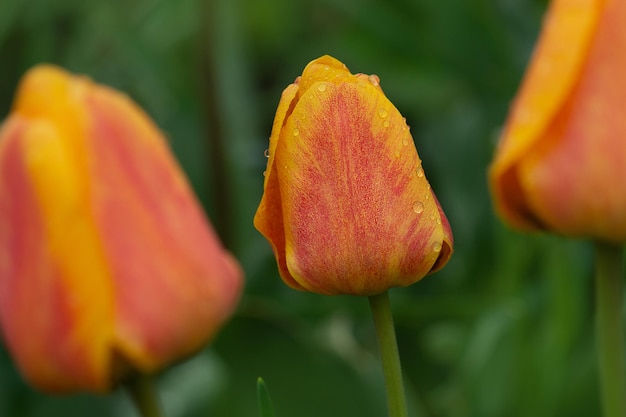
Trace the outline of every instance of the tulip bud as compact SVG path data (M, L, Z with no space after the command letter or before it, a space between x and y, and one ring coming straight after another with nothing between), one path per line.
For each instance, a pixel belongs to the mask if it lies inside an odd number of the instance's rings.
M513 106L489 173L491 188L497 212L512 226L525 230L543 229L574 237L586 237L615 242L626 241L626 120L620 112L626 97L626 55L620 52L626 50L626 1L574 0L554 0L551 5L531 63Z
M222 248L158 128L127 96L52 66L38 66L27 73L19 87L12 112L0 129L0 323L5 343L25 378L39 389L52 392L106 391L130 372L151 373L202 348L232 312L240 292L242 273L235 259Z
M443 267L452 253L452 234L447 220L426 178L405 120L384 94L375 75L351 74L340 61L325 55L309 63L301 76L284 90L276 113L269 144L269 156L264 183L264 193L254 220L255 226L271 243L283 281L293 288L328 295L341 294L374 295L396 286L406 286Z

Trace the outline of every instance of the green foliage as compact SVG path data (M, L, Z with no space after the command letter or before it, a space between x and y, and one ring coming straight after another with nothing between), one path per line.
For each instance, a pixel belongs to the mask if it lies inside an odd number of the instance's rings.
M273 405L267 386L262 378L259 377L257 381L257 394L260 413L260 417L275 417L275 413Z
M589 248L583 243L553 237L523 235L509 231L493 216L486 183L486 171L500 130L538 32L546 1L465 0L119 0L97 1L3 0L0 4L0 118L7 114L18 79L32 64L50 61L127 92L146 109L168 136L172 146L222 239L246 270L246 289L235 317L205 351L161 374L158 382L168 417L220 416L243 417L259 415L253 382L261 374L272 384L272 397L282 416L383 416L386 409L383 383L373 327L365 299L320 296L291 290L280 281L270 247L251 225L262 191L263 154L280 94L311 59L327 53L341 59L353 72L378 73L385 92L408 120L427 175L449 219L455 235L455 253L446 269L408 288L390 291L410 411L412 417L584 417L599 415L593 340ZM0 346L0 417L136 416L126 395L53 397L34 392L21 379L4 349Z

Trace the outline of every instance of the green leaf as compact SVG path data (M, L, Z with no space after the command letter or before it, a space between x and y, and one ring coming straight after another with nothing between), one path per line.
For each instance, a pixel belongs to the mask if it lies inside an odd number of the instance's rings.
M266 385L263 379L260 376L257 380L257 393L258 401L260 412L260 417L275 417L274 408Z

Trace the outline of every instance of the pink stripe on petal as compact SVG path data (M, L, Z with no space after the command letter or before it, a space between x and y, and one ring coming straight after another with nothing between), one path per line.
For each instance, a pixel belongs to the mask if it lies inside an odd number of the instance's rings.
M200 347L230 313L233 308L241 286L241 270L223 250L156 128L130 103L110 93L94 94L88 101L92 118L92 164L94 183L94 207L117 286L117 300L119 348L128 355L145 371L153 370L163 363L190 353Z

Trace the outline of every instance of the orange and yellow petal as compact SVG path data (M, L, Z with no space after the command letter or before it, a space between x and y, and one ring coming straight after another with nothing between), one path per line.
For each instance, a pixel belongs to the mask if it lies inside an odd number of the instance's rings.
M621 186L626 180L626 142L622 139L626 132L626 120L614 111L623 105L623 99L626 95L626 82L622 76L626 71L626 58L614 51L626 48L626 31L622 29L626 16L626 3L618 1L608 1L601 15L600 23L590 46L588 56L570 98L544 136L543 145L532 148L519 163L518 171L521 183L526 190L528 205L548 228L573 236L592 236L614 241L623 241L626 237L626 197Z
M224 251L202 212L178 165L174 161L163 137L145 114L124 96L109 89L100 88L85 96L85 105L90 115L89 142L93 183L93 206L116 288L116 349L138 369L145 372L151 372L169 362L194 352L211 337L233 310L242 285L242 274L236 262Z
M254 218L254 225L268 240L278 261L279 272L287 284L296 289L303 289L288 273L284 255L285 243L281 196L275 166L275 154L281 132L287 115L291 113L295 98L298 91L298 83L290 84L283 92L275 117L269 142L267 167L264 173L264 193Z
M626 151L622 137L626 132L626 121L616 113L626 95L626 83L622 81L626 68L626 58L613 51L626 48L626 32L622 29L626 13L625 2L617 1L560 0L553 3L545 27L525 81L517 99L490 173L491 184L496 206L501 215L515 227L526 229L549 229L568 236L586 236L621 242L626 238L626 201L619 187L626 179Z
M285 261L290 277L307 290L324 294L347 294L370 295L379 293L393 286L406 286L428 274L442 252L444 241L441 214L425 176L406 123L400 114L381 92L378 86L365 77L354 76L340 83L317 81L307 90L296 104L281 133L274 162L278 178L285 232Z
M4 337L22 372L32 384L46 391L63 392L81 389L104 391L109 387L110 373L109 345L113 327L112 293L107 269L93 220L85 205L86 191L63 131L51 120L29 121L18 115L10 118L5 124L0 135L0 165L3 169L0 190L0 243L6 256L0 264L1 293L0 306Z
M600 26L600 19L606 0L556 0L552 2L544 24L544 28L521 88L515 101L495 158L490 168L490 181L496 209L510 223L517 228L526 229L542 228L541 220L537 219L525 198L523 186L519 181L516 163L541 142L542 149L546 147L545 141L559 141L558 137L548 133L554 130L553 126L562 108L567 106L567 102L577 84L589 53L589 49L595 32Z

